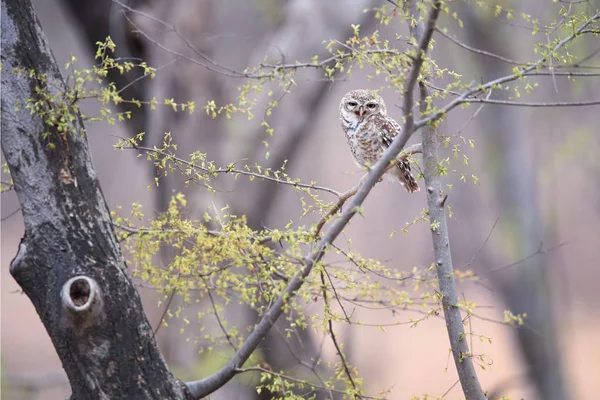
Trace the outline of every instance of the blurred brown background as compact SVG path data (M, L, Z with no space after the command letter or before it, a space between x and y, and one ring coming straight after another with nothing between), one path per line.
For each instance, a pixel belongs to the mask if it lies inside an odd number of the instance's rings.
M462 146L470 165L453 159L450 149L443 149L453 161L448 203L454 212L450 227L455 268L471 261L483 284L465 284L459 288L466 298L486 307L476 313L501 321L504 309L528 313L527 328L518 329L474 319L475 332L494 339L491 345L474 340L473 354L485 353L494 363L478 373L484 388L519 399L597 399L597 378L600 374L599 318L600 252L600 182L599 139L600 107L522 108L487 105L461 134L476 141L475 150ZM126 137L133 131L147 131L149 144L157 144L163 131L172 131L183 154L199 149L221 163L248 157L252 162L264 162L263 134L256 119L211 120L199 109L209 99L234 102L239 79L228 78L184 60L169 64L175 57L141 37L118 36L123 23L118 14L106 14L111 2L33 0L36 11L60 65L73 53L84 67L92 64L90 38L107 30L156 67L167 65L154 80L138 86L140 96L197 101L198 111L192 116L174 115L165 109L143 115L131 125L88 125L88 133L95 164L109 207L141 202L147 212L162 210L168 196L184 187L174 178L160 194L146 190L153 170L133 153L113 151L114 135ZM393 39L396 32L407 33L403 25L376 26L362 10L382 2L362 0L227 0L137 1L129 3L167 22L220 64L240 70L261 60L265 53L290 63L324 53L322 41L331 38L346 40L351 23L361 23L366 33L378 28L382 37ZM360 176L352 161L338 121L338 101L346 91L356 88L381 88L383 80L367 80L368 70L357 71L350 77L334 83L322 81L319 71L303 71L270 120L277 133L270 148L273 159L289 159L289 175L342 191L354 185ZM378 328L338 326L351 362L361 370L368 395L390 388L389 399L405 399L426 394L441 396L457 380L442 319L431 319L414 328L404 325L382 332ZM2 379L5 398L62 399L69 394L68 384L46 332L28 299L21 294L8 269L23 229L18 208L15 193L2 194ZM423 223L410 228L409 234L390 237L391 230L399 231L426 206L424 193L408 197L398 186L387 182L379 184L365 203L365 218L356 218L346 232L356 250L403 270L432 263L430 233ZM227 182L215 196L194 188L187 190L200 212L212 204L230 203L238 213L246 213L252 226L279 227L300 214L298 196L291 190L264 184L249 186ZM545 38L520 27L496 22L486 13L458 5L465 27L461 30L446 16L441 23L464 42L518 60L535 60L531 44ZM463 74L465 81L479 81L510 73L512 66L467 52L437 34L434 56L439 65ZM541 85L523 101L587 100L599 97L600 78L578 78L575 83L559 77L531 79ZM196 348L185 341L193 332L179 333L176 323L158 333L159 343L171 365L193 377L192 369L197 363ZM137 15L133 20L166 46L180 52L190 51L175 35ZM538 0L511 6L549 21L556 18L558 6ZM440 129L450 135L461 129L477 107L454 111ZM210 398L251 398L255 392L244 389L242 378ZM162 312L152 291L140 288L150 320L155 327ZM285 348L268 340L264 345L272 362L289 366ZM398 320L389 313L356 310L361 319L383 323ZM580 42L571 52L582 58L600 48L597 38ZM390 114L400 120L399 98L391 90L383 92ZM479 177L479 184L459 182L460 172ZM445 398L463 398L458 385ZM600 66L599 55L587 60L587 65ZM328 349L323 356L334 362L334 350ZM508 268L501 268L531 255L535 256ZM599 3L592 1L584 5L593 11ZM485 239L499 217L489 240ZM91 24L102 19L106 26ZM91 102L85 112L94 112Z

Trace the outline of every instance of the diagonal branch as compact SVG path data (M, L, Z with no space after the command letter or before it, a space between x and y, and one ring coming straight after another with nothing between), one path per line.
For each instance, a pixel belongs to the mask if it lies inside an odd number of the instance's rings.
M313 234L316 238L320 233L322 228L343 206L348 199L355 195L366 176L366 174L356 186L343 193L338 193L338 200L328 212L317 223ZM396 158L402 160L406 159L414 154L422 153L422 145L419 143L408 147L403 150L401 155ZM392 161L389 165L388 170L396 165L396 161Z
M266 312L254 330L250 334L231 360L224 367L214 374L204 379L187 383L189 389L195 398L202 398L213 392L236 375L238 370L254 351L283 312L284 306L297 292L314 267L320 260L329 246L343 230L350 220L358 211L367 196L394 159L398 156L415 130L414 120L411 113L413 99L412 92L416 85L423 62L422 54L428 48L439 13L441 0L436 0L431 8L424 31L418 47L419 52L411 68L405 90L409 100L405 99L405 112L407 116L402 133L397 136L379 160L369 172L345 211L331 225L318 243L315 250L303 259L303 267L300 271L290 282L284 291Z

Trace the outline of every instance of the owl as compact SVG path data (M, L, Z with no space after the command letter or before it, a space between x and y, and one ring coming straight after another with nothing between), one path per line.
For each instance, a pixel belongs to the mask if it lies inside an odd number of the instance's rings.
M381 97L367 90L359 89L348 92L342 99L340 103L340 116L342 128L345 134L353 156L357 164L362 167L369 167L375 164L384 152L391 144L396 135L400 133L401 129L400 125L388 115L384 101ZM412 173L409 160L399 160L398 164L386 173L400 182L409 193L420 191L418 184Z

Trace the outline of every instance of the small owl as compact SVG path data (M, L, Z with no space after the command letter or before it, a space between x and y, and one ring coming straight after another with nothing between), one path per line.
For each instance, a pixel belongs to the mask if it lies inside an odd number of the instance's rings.
M367 90L359 89L348 92L342 99L340 103L340 112L341 124L344 131L353 156L357 164L362 167L368 167L374 165L385 151L391 144L396 135L401 131L400 125L388 115L384 101L381 97ZM387 172L397 179L410 194L419 190L419 186L411 172L409 160L399 160L398 164Z

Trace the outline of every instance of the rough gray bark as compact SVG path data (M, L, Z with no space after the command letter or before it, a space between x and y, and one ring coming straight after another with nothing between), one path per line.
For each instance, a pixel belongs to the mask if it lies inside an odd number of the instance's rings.
M72 387L72 399L190 399L191 395L183 383L173 377L159 351L142 308L139 296L128 276L126 265L114 236L109 212L93 168L81 118L77 115L66 132L59 132L24 107L28 99L37 99L34 89L37 85L55 95L64 89L64 82L29 0L2 0L2 100L1 145L13 179L24 218L25 234L10 268L10 272L34 305L51 338ZM16 67L47 76L48 84L24 74L14 74ZM47 100L46 107L51 110L56 104ZM48 131L51 135L44 139L41 134Z
M192 58L199 58L198 52L211 57L213 44L205 39L212 33L215 16L213 12L214 5L212 1L181 0L173 1L130 0L119 3L111 0L62 0L74 14L87 36L86 42L91 49L95 49L97 40L110 34L117 45L116 52L119 57L139 57L154 68L169 67L158 71L155 79L145 79L135 82L135 74L109 76L120 88L129 85L130 96L143 100L155 97L160 103L165 99L174 99L178 102L194 101L198 109L192 115L188 112L175 112L169 107L158 107L150 113L144 106L133 112L135 123L129 125L131 135L145 131L144 142L152 146L161 147L166 132L170 132L181 156L186 158L191 152L198 151L206 152L216 163L222 142L221 127L219 121L206 116L202 109L209 99L221 105L220 94L222 82L219 76L196 64L182 60L175 53ZM182 192L196 203L196 216L200 215L214 199L197 185L186 185L185 178L179 174L171 174L168 179L161 179L159 187L154 190L155 208L160 212L165 211L173 194ZM178 328L185 327L182 321L174 320L161 341L161 349L169 362L185 368L192 368L198 361L198 348L191 343L182 340ZM168 265L175 255L170 248L162 248L160 255L162 265ZM183 305L176 295L170 303L171 308L175 309ZM191 320L198 312L192 307L186 307ZM149 163L148 170L153 177L156 173L156 167ZM187 38L187 44L177 34Z

